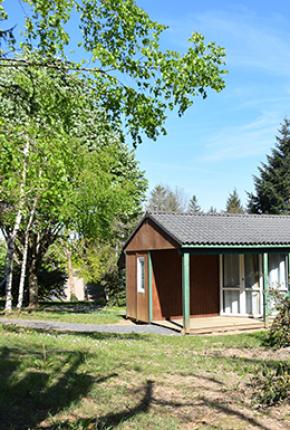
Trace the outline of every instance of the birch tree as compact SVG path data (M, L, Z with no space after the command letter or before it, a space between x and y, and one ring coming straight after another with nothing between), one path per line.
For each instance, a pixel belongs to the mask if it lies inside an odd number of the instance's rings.
M176 110L180 116L192 105L196 97L206 98L209 90L220 92L225 86L223 77L224 73L225 50L212 42L207 43L203 35L198 33L189 34L187 50L183 53L169 49L161 49L161 37L168 27L151 19L149 15L132 0L22 0L23 8L19 8L19 22L14 22L23 33L21 37L14 42L15 53L0 57L0 67L8 70L12 67L38 69L42 67L61 71L66 70L77 70L89 76L96 102L101 109L105 110L112 126L125 134L129 134L134 144L141 143L144 134L151 139L155 139L161 134L166 134L165 124L168 110ZM20 58L16 54L20 48L25 56ZM69 52L73 51L78 52L79 61ZM39 53L33 57L27 57L27 53ZM72 34L67 30L73 28Z
M18 309L22 307L25 278L28 277L30 305L37 306L38 290L37 274L43 259L49 247L67 231L74 231L84 240L96 238L109 240L116 230L112 228L118 219L125 222L134 217L139 210L146 188L146 182L133 154L111 129L104 115L94 104L93 98L84 92L84 81L75 76L44 71L21 71L16 68L9 76L0 75L0 89L1 93L0 106L0 115L2 122L0 129L1 150L0 155L1 197L9 208L5 216L1 218L1 227L7 239L13 231L13 220L17 215L21 200L22 220L15 238L17 254L21 267L18 304ZM16 139L15 130L21 130L22 135L31 142L27 159L23 156L22 141ZM25 186L22 193L24 197L19 200L19 194L15 190L20 189L23 182L18 172L20 166L26 166ZM10 82L14 82L14 92L10 91Z
M117 213L121 222L126 221L140 205L144 191L144 179L138 168L133 169L129 180L124 178L125 166L132 164L132 156L123 144L128 137L135 147L145 135L151 139L156 139L161 134L166 134L165 124L168 110L176 110L180 116L192 105L196 97L206 98L209 91L221 91L224 87L224 49L211 42L207 43L201 34L195 33L188 39L188 49L183 53L161 48L160 39L167 27L152 20L145 11L132 0L22 0L23 5L28 5L25 15L15 24L24 25L21 37L14 41L13 28L8 40L9 49L0 51L0 115L1 137L8 150L2 154L9 160L7 166L12 166L9 157L14 152L15 134L18 128L35 143L29 159L26 208L15 240L17 255L22 260L25 246L25 231L29 234L27 257L30 300L36 304L38 295L37 271L48 248L59 236L67 224L72 225L72 219L76 220L74 227L85 237L111 235L110 226L116 224ZM21 200L15 199L12 181L19 189L19 176L14 176L16 165L11 170L0 172L11 183L4 193L10 209L2 228L7 238L11 233L11 218L16 217L15 211ZM34 198L40 183L35 180L40 167L44 168L40 197L30 227L29 222ZM75 40L82 60L76 61L69 53ZM97 157L98 175L94 174L90 160L92 155ZM0 17L5 25L6 13L5 4L0 6ZM67 31L67 24L74 25L74 38ZM87 184L82 196L76 192L76 188L82 189L83 184ZM79 171L82 184L78 184L74 171ZM87 162L82 171L77 170L85 158ZM71 194L77 204L72 204ZM12 139L7 141L8 134Z

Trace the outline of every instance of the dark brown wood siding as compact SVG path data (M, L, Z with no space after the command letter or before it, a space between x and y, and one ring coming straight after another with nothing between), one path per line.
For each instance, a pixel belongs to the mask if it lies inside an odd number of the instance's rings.
M172 239L168 236L162 230L149 220L145 220L127 245L124 251L141 251L159 249L172 249L176 247L176 245Z
M153 309L153 319L157 320L182 315L182 284L181 257L176 250L165 250L161 251L152 251L152 257L153 279L152 285Z
M134 318L136 318L136 262L136 258L135 254L127 254L126 257L126 293L127 317Z
M136 320L144 322L148 322L148 313L149 315L148 308L148 266L147 255L144 253L137 253L136 256L136 263L138 257L144 257L145 271L144 276L144 280L145 292L141 293L137 291L137 311ZM136 291L137 289L137 272L136 274Z
M153 319L157 320L167 318L182 317L182 262L181 255L175 250L165 250L161 251L152 251L153 280L152 284L153 308ZM190 299L191 305L190 307L192 316L214 315L219 313L219 263L218 256L201 256L191 255L190 271L191 295Z
M148 322L149 318L148 299L148 262L146 253L130 253L126 255L126 284L127 306L127 317L129 317L138 320L136 321ZM137 257L144 257L144 266L145 270L144 275L144 280L145 292L143 293L137 292Z
M214 315L219 313L219 257L216 255L191 255L190 262L190 282L191 286L190 291L190 311L192 316Z

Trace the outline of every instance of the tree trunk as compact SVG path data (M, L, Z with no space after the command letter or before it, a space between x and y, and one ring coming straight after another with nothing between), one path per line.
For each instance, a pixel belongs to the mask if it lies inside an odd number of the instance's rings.
M14 240L10 237L8 244L6 273L5 277L6 281L6 297L5 308L5 312L11 312L12 310L12 290L13 274L14 252Z
M37 268L36 259L34 255L31 260L31 263L29 267L29 307L32 308L37 308L38 306L38 287Z
M26 229L24 238L23 255L22 259L21 270L19 286L19 292L17 308L20 310L22 308L23 304L24 289L27 267L27 261L29 242L29 235L34 216L36 208L37 202L37 198L36 198L33 204L33 206L31 210L28 223Z
M11 312L12 308L12 296L13 274L14 255L15 249L15 242L20 226L22 218L24 205L26 179L27 173L27 159L28 159L30 143L28 137L24 146L23 153L24 158L23 161L22 176L20 185L19 200L19 205L15 220L15 223L11 234L8 240L7 266L6 287L6 295L5 312Z
M66 248L67 263L68 275L68 280L69 296L69 300L71 300L71 298L75 299L76 295L75 287L73 267L72 265L71 252L70 250Z

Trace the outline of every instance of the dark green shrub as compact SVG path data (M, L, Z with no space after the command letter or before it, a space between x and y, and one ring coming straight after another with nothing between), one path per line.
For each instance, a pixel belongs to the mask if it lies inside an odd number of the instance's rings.
M279 365L273 368L265 366L257 377L252 381L255 391L253 397L253 401L256 407L260 408L272 406L276 404L281 402L286 399L290 400L290 365L286 363L279 363Z

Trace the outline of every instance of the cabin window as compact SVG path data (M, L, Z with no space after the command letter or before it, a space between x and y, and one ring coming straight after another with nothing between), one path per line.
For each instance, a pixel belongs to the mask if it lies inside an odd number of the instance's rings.
M225 255L224 256L224 288L239 288L240 284L240 258L238 254L227 254Z
M145 270L144 257L138 257L137 260L137 292L140 293L145 293Z
M285 254L273 253L269 255L269 272L270 288L277 289L283 291L284 289L287 293L288 282L287 263L287 257Z

